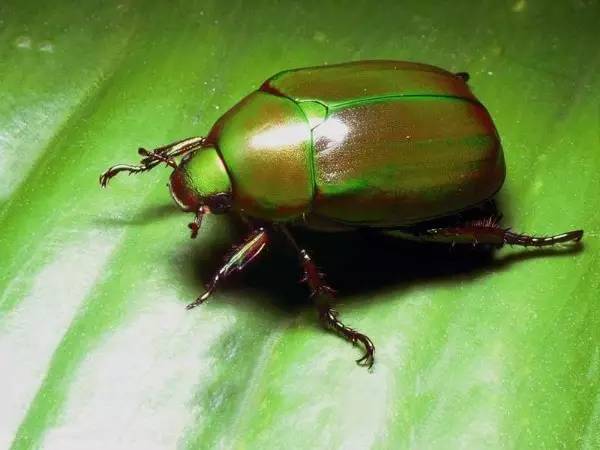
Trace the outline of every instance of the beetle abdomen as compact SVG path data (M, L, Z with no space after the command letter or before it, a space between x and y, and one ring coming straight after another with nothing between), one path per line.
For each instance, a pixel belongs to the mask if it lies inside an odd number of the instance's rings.
M405 225L448 214L473 206L491 197L500 187L504 178L504 162L500 143L494 126L485 108L474 100L450 96L401 96L375 99L339 107L329 111L328 119L313 129L316 189L312 212L320 216L349 224L377 226Z

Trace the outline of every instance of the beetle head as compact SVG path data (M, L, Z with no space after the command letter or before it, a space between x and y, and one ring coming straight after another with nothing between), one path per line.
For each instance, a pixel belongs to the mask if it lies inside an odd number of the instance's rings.
M208 213L219 214L227 212L231 207L231 184L230 179L222 160L214 147L205 147L185 157L171 175L169 187L172 195L177 204L186 212L196 212L197 220L198 227L203 215Z

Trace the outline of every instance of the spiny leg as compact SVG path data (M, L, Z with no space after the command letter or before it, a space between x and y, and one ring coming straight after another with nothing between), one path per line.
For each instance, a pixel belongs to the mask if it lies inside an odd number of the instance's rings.
M206 292L200 296L193 302L187 305L187 309L191 309L205 302L214 291L220 281L224 279L231 274L237 271L242 271L254 258L258 256L268 243L268 236L267 231L263 228L259 228L252 231L247 237L242 244L234 248L232 252L226 258L225 262L214 275L208 284Z
M369 337L347 326L339 320L337 311L331 307L328 303L321 303L317 297L322 296L330 298L334 298L335 290L326 284L324 275L318 268L306 250L300 248L287 228L281 225L281 230L298 254L300 262L302 266L304 274L302 281L306 282L311 292L311 298L315 298L315 303L318 309L319 318L325 327L333 331L355 345L360 342L364 346L365 352L363 356L356 361L359 365L371 368L374 362L375 346Z
M583 235L583 230L575 230L551 236L536 236L512 232L509 228L503 228L499 226L497 218L493 217L487 219L475 221L462 226L442 228L433 228L411 234L421 240L436 242L444 242L454 244L486 244L500 247L505 244L522 246L527 247L541 247L552 246L560 243L575 242L580 241Z
M507 229L504 235L504 242L510 245L529 246L539 247L552 246L559 243L578 242L583 238L583 230L575 230L551 236L532 236L525 234L514 233Z
M206 137L192 137L164 146L149 151L143 148L138 149L138 153L143 157L139 165L118 164L113 166L108 169L100 176L99 181L102 187L106 187L110 179L122 172L127 172L131 174L144 172L152 169L162 162L174 168L178 165L171 159L173 158L184 155L197 150L205 145Z
M151 170L157 164L149 165L142 165L144 164L136 165L119 164L112 166L104 172L101 175L99 179L100 185L103 187L107 187L108 181L119 173L124 171L130 174L139 173Z
M364 366L368 368L372 367L374 363L374 358L375 346L369 337L345 325L339 320L337 311L329 306L325 305L318 305L319 317L325 327L337 333L350 342L355 346L359 341L365 348L365 352L363 356L356 361L358 365Z

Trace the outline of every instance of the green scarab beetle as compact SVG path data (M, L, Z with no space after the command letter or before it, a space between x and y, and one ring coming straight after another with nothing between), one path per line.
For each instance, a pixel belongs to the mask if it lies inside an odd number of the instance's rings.
M362 228L396 230L407 238L452 243L480 243L499 247L506 243L525 246L544 246L581 239L583 231L577 230L548 237L540 237L517 234L499 226L494 218L486 217L464 224L442 220L489 201L500 188L505 177L505 165L499 136L488 112L469 89L467 73L453 73L430 65L397 61L361 61L335 65L288 70L275 75L221 117L206 137L194 137L150 151L139 149L142 159L140 165L115 165L99 177L102 187L119 172L138 173L148 171L163 162L171 167L170 188L172 196L183 210L195 214L195 220L189 225L195 238L205 214L235 213L244 217L251 228L248 238L235 249L211 280L205 293L187 307L193 308L206 300L220 281L233 272L241 270L269 244L271 232L281 231L297 251L312 296L329 297L334 293L309 255L293 238L289 224L324 231L342 231ZM375 346L367 336L343 324L333 309L322 299L318 302L319 316L325 325L353 343L362 343L366 353L356 362L370 367L373 363ZM175 157L183 157L178 165Z

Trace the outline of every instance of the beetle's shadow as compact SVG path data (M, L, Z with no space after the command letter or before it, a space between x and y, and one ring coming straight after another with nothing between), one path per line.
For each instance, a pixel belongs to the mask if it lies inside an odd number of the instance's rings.
M144 225L150 222L165 220L180 212L178 206L172 203L161 203L144 209L138 214L132 217L104 217L96 219L96 223L103 226L107 226L121 228L127 225Z
M580 245L561 249L528 249L516 250L502 256L489 247L473 247L468 245L452 246L444 244L412 242L386 235L353 233L330 235L304 233L299 237L311 253L322 271L326 274L328 282L338 291L338 302L348 303L372 293L388 290L396 291L416 284L423 285L454 283L460 280L474 280L493 271L500 271L525 260L540 257L560 257L580 251ZM243 282L264 289L273 289L280 294L281 298L290 297L290 285L294 285L294 296L302 304L309 290L303 285L297 286L301 272L294 256L278 247L265 260L243 276Z
M453 247L445 244L414 242L379 233L320 233L296 230L295 234L300 245L308 250L326 276L328 283L338 291L336 302L348 304L367 295L389 290L397 291L416 284L451 284L461 280L474 280L491 272L505 270L512 265L533 258L564 257L580 251L583 246L577 245L539 249L517 249L499 254L492 249L484 246L457 245ZM240 274L233 275L220 286L218 292L225 289L231 291L249 289L265 293L268 295L251 296L256 308L273 308L286 313L303 309L310 305L307 287L299 282L302 275L297 257L283 237L275 235L268 250ZM192 252L193 271L188 272L188 276L195 277L193 283L201 287L199 280L208 281L223 259L223 250L195 248Z

